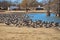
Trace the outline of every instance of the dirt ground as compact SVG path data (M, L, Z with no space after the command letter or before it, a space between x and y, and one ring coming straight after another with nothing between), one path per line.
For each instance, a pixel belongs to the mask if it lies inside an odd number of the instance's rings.
M0 24L0 40L60 40L60 31L58 29L54 28L34 28L22 27L18 28L20 27L15 27L11 25L12 26L8 26L6 25Z

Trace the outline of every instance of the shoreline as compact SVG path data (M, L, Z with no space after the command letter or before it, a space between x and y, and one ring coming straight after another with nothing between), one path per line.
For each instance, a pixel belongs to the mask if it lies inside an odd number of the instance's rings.
M27 12L25 11L10 11L0 12L1 15L1 13L5 14L16 13L46 13L48 11L44 10L32 10ZM53 12L51 11L50 11L51 13Z

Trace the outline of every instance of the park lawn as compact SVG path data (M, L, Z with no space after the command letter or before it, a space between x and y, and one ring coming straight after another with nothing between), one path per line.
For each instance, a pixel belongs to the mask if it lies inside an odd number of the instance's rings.
M0 40L60 40L60 31L55 28L36 28L24 27L17 27L10 25L12 26L8 26L6 25L0 24Z

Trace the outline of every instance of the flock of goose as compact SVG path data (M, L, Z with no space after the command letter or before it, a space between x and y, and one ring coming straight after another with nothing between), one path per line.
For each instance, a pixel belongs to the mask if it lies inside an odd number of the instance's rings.
M0 23L5 23L7 25L11 25L12 24L16 26L17 27L23 27L24 26L36 28L43 27L49 28L52 27L60 27L60 23L50 22L45 22L44 20L44 22L41 20L40 20L33 22L32 19L27 18L26 15L16 14L0 14Z

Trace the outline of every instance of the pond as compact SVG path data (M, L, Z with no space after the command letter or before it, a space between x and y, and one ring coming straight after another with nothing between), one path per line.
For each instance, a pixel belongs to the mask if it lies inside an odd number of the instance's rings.
M46 13L30 13L26 15L30 16L28 17L34 21L40 20L48 22L56 22L60 23L60 17L58 17L53 13L52 12L50 16L46 16Z

